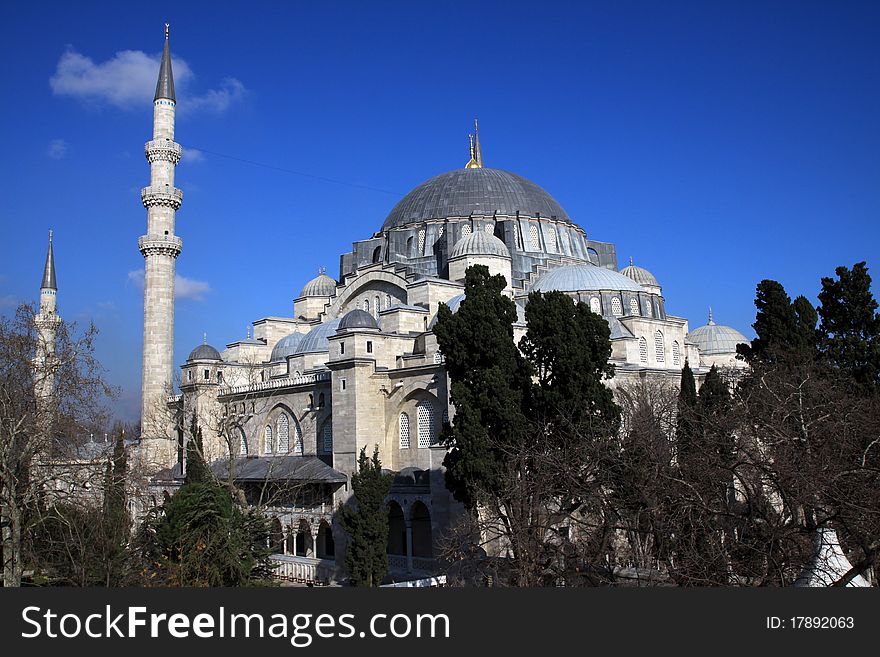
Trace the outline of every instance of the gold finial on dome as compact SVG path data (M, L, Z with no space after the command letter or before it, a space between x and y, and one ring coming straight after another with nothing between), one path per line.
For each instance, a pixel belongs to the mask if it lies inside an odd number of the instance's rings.
M475 134L468 134L470 145L469 150L470 154L470 158L465 168L470 169L483 167L481 148L479 139L477 119L475 117Z

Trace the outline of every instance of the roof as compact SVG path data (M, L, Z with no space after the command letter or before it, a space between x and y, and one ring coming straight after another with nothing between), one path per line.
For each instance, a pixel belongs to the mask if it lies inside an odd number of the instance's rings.
M345 314L340 321L337 330L358 329L380 329L374 317L369 313L361 309L354 309Z
M464 168L447 172L434 177L414 188L391 210L382 227L383 231L413 223L431 219L443 219L454 216L461 216L502 214L513 216L519 213L526 216L554 217L558 220L571 223L567 213L553 197L538 185L518 175L498 169L486 168Z
M644 288L636 282L620 273L605 268L590 264L575 264L560 267L552 270L540 276L532 287L532 291L548 292L554 290L566 292L610 290L608 291L621 291L644 292Z
M192 350L187 359L187 361L205 360L221 360L221 356L217 349L210 345L206 344L201 344Z
M57 290L56 275L55 271L54 254L52 238L52 233L50 230L49 237L49 242L47 255L45 263L43 276L41 285L41 289L50 289Z
M325 297L334 295L336 291L336 287L337 283L334 279L322 272L318 276L311 280L305 285L300 293L300 297L315 296L320 296Z
M630 261L630 265L620 270L620 273L630 278L641 285L660 286L655 276L648 270L638 266L633 265L631 258Z
M450 259L471 255L478 256L493 256L509 258L511 257L509 250L502 240L484 230L478 230L458 240L453 247L450 253Z
M285 360L287 356L294 354L304 337L304 334L293 332L284 337L275 344L271 353L270 362L277 362Z
M311 353L316 353L329 352L329 343L328 338L334 334L341 320L339 318L330 320L318 325L305 335L294 353L297 355Z
M749 340L740 332L732 327L715 324L710 313L708 324L697 328L688 333L687 339L698 346L701 354L709 355L720 354L736 354L736 344L750 344Z
M332 468L316 457L310 456L268 456L266 457L244 457L233 459L232 466L235 481L268 481L290 480L303 482L344 483L348 480L344 474ZM219 479L227 479L229 471L229 460L225 460L212 464L211 469Z
M174 86L168 35L168 27L166 23L165 41L154 100L167 99L176 102Z

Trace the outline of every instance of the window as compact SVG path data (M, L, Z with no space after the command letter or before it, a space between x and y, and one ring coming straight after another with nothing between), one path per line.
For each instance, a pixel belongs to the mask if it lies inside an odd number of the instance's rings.
M620 299L616 297L613 297L611 302L612 314L618 317L623 315L622 306Z
M434 364L438 364L442 363L443 359L442 352L438 351L434 353L433 360Z
M538 225L534 223L531 223L529 228L530 232L530 246L532 251L540 251L540 242Z
M494 228L493 224L489 223L485 224L484 229L486 233L494 233Z
M340 388L342 391L346 390L346 379L341 379L340 382Z
M445 230L445 225L440 225L438 231L438 238L442 238L444 234Z
M376 295L374 299L374 307L375 317L378 318L378 314L380 310L380 296Z
M426 232L425 228L420 228L418 231L418 252L421 256L424 252L426 237Z
M435 439L434 420L434 411L433 406L430 402L422 401L417 406L418 438L418 447L423 448L428 447L433 444Z
M263 450L265 454L271 454L273 450L273 433L271 425L266 425L264 432L264 450Z
M557 252L557 234L555 228L549 226L546 234L547 250L551 252Z
M598 297L591 297L590 302L590 311L596 314L601 314L601 310L600 301Z
M222 383L223 381L223 373L222 371L218 371L217 373L217 377L218 383Z
M210 380L210 370L206 369L205 369L203 373L203 376L204 380Z
M647 340L642 336L639 340L639 357L640 363L645 364L648 362Z
M380 262L381 254L381 246L377 246L374 250L372 257L372 263L376 263Z
M188 370L187 375L188 382L193 380L193 374L192 370Z
M364 299L363 304L363 308L365 312L369 313L370 311L370 303L368 299Z
M369 341L366 341L366 352L369 353L373 353L373 345L372 341L367 340Z
M333 450L332 424L328 421L324 426L322 433L322 452L325 454L331 454Z
M518 221L513 222L514 230L514 242L515 246L522 248L520 237L520 229Z
M665 363L665 348L664 344L663 335L661 331L657 330L654 335L655 349L656 363Z
M470 235L471 233L471 226L468 224L464 224L461 231L462 237L466 237Z
M295 441L293 449L294 454L299 455L303 455L303 440L302 433L301 429L299 425L295 423L294 426L294 437Z
M639 315L639 306L638 301L635 297L630 300L630 314L634 316Z
M647 316L651 318L653 314L652 309L652 302L650 301L645 305L646 315Z
M677 367L681 367L681 359L680 346L678 342L674 341L672 345L672 349L673 365Z
M247 441L243 430L239 429L239 455L243 456L247 455L248 451L247 445Z
M319 396L318 404L320 408L323 408L325 403L325 397L324 393L320 393Z
M386 294L386 309L391 307L392 303L391 295L390 294Z
M406 413L402 412L399 417L399 445L401 449L407 449L410 447L409 424L409 417Z
M414 256L414 238L410 236L407 240L406 250L408 258Z
M287 415L282 413L279 418L277 424L278 453L286 454L290 450L289 431L289 419Z
M341 341L339 346L340 346L339 352L341 355L345 353L345 345L344 341Z

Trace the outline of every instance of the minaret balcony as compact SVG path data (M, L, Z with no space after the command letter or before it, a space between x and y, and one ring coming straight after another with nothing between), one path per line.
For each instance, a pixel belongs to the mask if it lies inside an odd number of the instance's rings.
M170 139L156 139L147 142L145 145L145 154L149 163L160 161L168 161L175 165L179 163L182 153L182 146Z
M144 207L147 208L155 206L161 206L170 207L177 211L182 203L183 195L183 191L178 188L167 186L149 186L141 189L141 196Z
M178 236L158 235L143 235L138 238L139 249L144 257L152 255L168 255L176 258L182 250L182 241Z

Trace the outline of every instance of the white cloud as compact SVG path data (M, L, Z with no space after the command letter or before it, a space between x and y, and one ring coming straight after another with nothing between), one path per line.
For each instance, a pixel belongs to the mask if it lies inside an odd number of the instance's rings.
M68 146L65 140L61 139L55 139L50 141L47 151L47 155L52 159L58 160L63 159L66 155L68 150Z
M54 95L71 97L95 104L107 104L122 108L151 104L155 91L161 54L150 55L142 51L128 50L117 52L111 59L98 63L69 47L60 57L54 75L48 80ZM182 112L205 110L221 113L243 97L246 92L244 85L234 78L225 78L219 88L210 90L200 95L186 93L195 76L186 61L175 57L173 61L174 79L179 98L178 109Z
M192 279L176 274L175 277L175 299L187 299L195 301L201 301L211 290L210 284L206 282ZM127 278L130 283L142 290L144 286L144 270L133 270L128 272Z
M198 163L203 162L205 158L203 153L200 150L192 148L182 147L182 161L188 163Z

